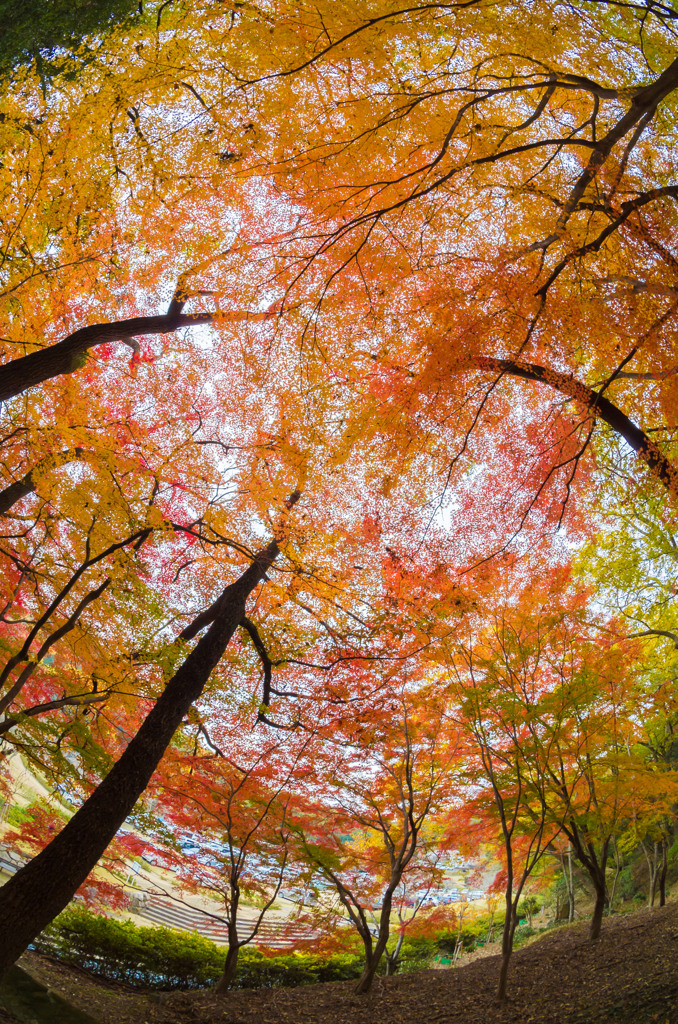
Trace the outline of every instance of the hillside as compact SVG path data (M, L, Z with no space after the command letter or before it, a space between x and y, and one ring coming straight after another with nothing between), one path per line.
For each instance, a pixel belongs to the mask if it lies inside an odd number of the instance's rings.
M544 938L519 951L513 957L508 1005L501 1007L494 1005L493 994L499 964L498 957L486 957L458 969L430 970L378 981L368 997L355 997L349 982L290 989L236 991L221 1002L209 993L175 993L150 996L103 984L81 973L30 954L21 963L104 1024L292 1024L371 1024L378 1020L404 1024L578 1024L678 1024L678 903L661 909L647 910L605 922L603 934L597 944L586 943L586 923L548 933Z

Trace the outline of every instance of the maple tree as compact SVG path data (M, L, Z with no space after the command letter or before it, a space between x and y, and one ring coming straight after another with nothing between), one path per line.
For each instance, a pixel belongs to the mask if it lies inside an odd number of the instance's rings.
M676 584L676 510L659 488L645 486L626 452L608 436L597 445L596 457L604 473L604 486L593 487L585 500L601 523L601 529L587 543L576 559L575 570L584 579L595 585L609 612L621 621L620 633L630 637L653 637L667 672L671 673L678 641L671 612L671 603Z
M261 668L263 692L249 693L250 712L269 728L308 725L319 703L339 723L374 714L363 693L365 660L410 659L452 633L480 576L462 593L457 574L510 549L521 531L536 558L543 540L561 523L575 540L588 531L586 487L610 487L611 465L601 458L600 422L631 446L658 484L637 473L638 491L657 519L678 488L671 453L676 424L674 201L666 143L675 137L675 12L665 5L462 3L223 4L168 3L110 33L77 73L46 90L38 67L17 67L0 100L2 243L0 278L3 511L2 564L3 736L57 777L67 776L86 802L60 835L0 893L0 912L25 923L0 970L81 884L142 792L199 694L227 694L229 676ZM670 640L672 622L656 601L645 627ZM297 491L304 494L281 534L280 515ZM245 647L228 643L245 629Z
M255 88L272 104L270 124L252 126L252 145L237 145L236 179L254 175L288 200L295 214L277 249L269 233L270 281L283 288L293 330L300 318L311 361L330 363L362 400L345 431L348 446L360 432L383 430L432 460L441 476L477 448L468 435L503 417L505 443L520 441L530 469L513 511L519 521L544 505L549 487L553 504L561 506L590 443L595 418L603 419L629 443L674 496L676 474L664 450L608 396L633 396L644 386L648 414L669 417L662 429L671 440L674 369L671 359L672 277L670 242L674 192L656 155L665 132L672 132L677 69L671 55L674 12L660 5L623 9L595 3L537 15L516 5L415 4L401 9L376 5L336 5L328 12L303 7L303 32L298 4L271 41L271 70L257 78L253 48L237 58L228 50L234 36L222 34L223 60L241 89ZM512 394L506 378L522 378L540 385L527 393L542 430L528 433L507 419ZM468 223L485 224L488 208L501 216L501 228L469 231ZM258 10L241 19L242 30L267 25L267 12ZM292 128L275 117L303 96ZM552 388L564 397L559 405L544 399ZM438 445L430 437L431 422L442 432Z
M228 931L228 947L223 974L216 987L218 995L227 992L234 977L240 950L257 938L265 916L277 898L283 885L293 885L295 872L290 855L290 841L293 825L292 792L303 780L305 755L309 740L304 740L293 754L281 750L281 743L264 739L242 765L243 750L237 761L214 755L173 759L170 768L164 769L162 782L163 812L179 834L189 835L193 842L190 863L180 863L179 878L185 878L189 884L223 900ZM247 934L239 934L237 926L241 918L241 902L245 898L259 910L256 916L247 921Z
M298 819L295 826L301 853L333 887L342 907L362 941L366 964L356 987L357 994L369 991L390 937L392 912L399 910L400 933L391 958L397 958L404 933L404 902L409 884L427 870L421 854L436 841L431 819L440 812L449 797L456 747L454 734L448 736L439 694L427 686L414 688L393 678L380 696L380 710L366 723L341 738L335 737L325 756L327 767L319 766L325 789L324 805Z
M648 894L648 907L654 907L657 896L660 907L666 905L666 884L668 869L668 853L675 821L676 792L673 777L676 751L675 747L676 707L671 682L664 680L657 686L657 667L646 651L643 665L642 688L634 701L634 709L637 725L633 753L640 770L635 802L630 807L624 829L615 844L619 849L621 856L639 846L647 865L649 877ZM664 675L665 667L660 659L660 678Z
M548 799L550 760L561 739L561 719L557 708L549 707L551 693L544 675L542 623L512 622L502 613L477 639L477 643L460 644L457 660L450 665L454 696L458 705L458 725L468 734L468 787L478 790L476 796L468 795L472 810L490 832L499 825L505 904L505 914L502 938L502 960L496 998L506 1000L509 967L518 917L518 905L527 881L560 831L560 825L553 822Z
M442 887L444 878L444 859L448 851L440 834L437 843L429 840L416 861L410 868L394 894L392 902L392 911L395 915L395 920L390 927L390 931L397 929L397 937L393 948L385 947L384 956L386 963L386 976L396 974L402 963L401 956L406 939L412 936L415 928L419 926L416 934L421 937L427 930L432 936L441 932L441 915L426 913L428 900L431 894ZM372 910L372 921L378 928L375 916Z
M619 642L619 624L595 617L584 593L573 590L567 567L563 569L524 590L519 576L497 607L497 595L466 618L447 654L458 724L468 737L468 780L478 791L467 796L468 842L476 845L494 836L505 890L506 908L498 996L504 999L519 899L529 877L547 851L563 858L562 838L589 875L595 895L589 938L597 939L608 900L607 868L610 850L634 848L642 834L655 841L651 893L657 879L662 828L666 830L676 808L673 774L663 770L643 739L642 718L652 723L660 709L671 715L672 703L666 709L667 687L656 691L640 640ZM573 911L572 877L567 881L572 915ZM664 735L659 721L656 735Z

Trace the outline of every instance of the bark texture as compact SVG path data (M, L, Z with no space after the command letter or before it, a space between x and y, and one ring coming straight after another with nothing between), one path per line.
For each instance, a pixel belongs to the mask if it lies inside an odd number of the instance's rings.
M506 908L502 937L502 957L499 980L497 990L497 1000L501 1003L506 1001L507 992L508 972L512 954L515 931L517 924L517 898L513 899L509 894L510 890L507 885Z
M665 837L662 841L662 864L659 879L659 906L663 908L666 904L666 884L668 865L668 859L667 855L668 849L668 843Z

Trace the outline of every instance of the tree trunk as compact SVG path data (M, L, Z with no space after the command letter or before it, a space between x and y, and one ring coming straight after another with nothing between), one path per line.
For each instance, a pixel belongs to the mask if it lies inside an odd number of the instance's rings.
M278 543L274 541L257 555L253 563L239 579L225 589L219 612L212 625L169 682L139 730L110 772L51 843L0 888L0 933L4 937L0 954L0 978L34 939L68 903L94 867L142 794L186 713L199 696L244 614L246 599L278 554Z
M623 857L620 855L615 836L612 840L615 857L615 873L610 894L608 906L608 915L611 916L614 910L614 904L618 881L623 865Z
M652 857L648 852L644 841L640 842L645 856L648 869L649 884L648 909L651 909L654 905L658 877L658 860L657 855L658 849L658 844L654 842Z
M498 1001L503 1003L506 999L508 972L511 955L511 950L505 953L502 948L502 958L497 996Z
M593 941L597 940L600 934L604 912L606 899L606 893L604 880L604 876L601 884L600 880L594 881L596 894L596 900L595 904L589 932L589 940Z
M665 457L655 442L608 399L587 385L568 374L558 372L552 368L493 357L476 356L473 363L480 369L487 369L546 384L555 389L586 404L596 417L602 419L617 433L622 436L659 479L673 497L678 497L677 467Z
M506 999L508 972L510 960L512 954L513 942L517 920L517 907L507 897L506 904L506 912L503 929L502 938L502 959L499 982L497 992L497 1000L503 1003Z
M382 956L386 948L390 932L390 918L391 900L385 898L380 917L380 928L376 945L368 950L368 946L364 939L366 959L366 965L360 978L354 990L356 994L362 994L368 992L371 987ZM388 903L388 910L385 909Z
M575 898L572 863L572 849L571 844L569 844L568 851L568 879L567 883L568 887L568 923L573 923L575 916Z
M393 870L390 883L385 893L379 919L379 930L376 945L372 946L372 938L368 933L369 943L363 934L363 940L366 958L366 966L354 990L356 994L362 994L368 992L371 987L382 956L385 952L390 934L390 921L393 893L400 882L402 875L403 869L400 865L397 870Z
M370 990L378 965L378 958L373 943L371 934L366 935L362 935L365 955L365 966L354 990L355 994L362 994ZM380 951L379 957L382 955Z
M404 933L401 929L394 951L390 954L387 949L384 950L384 954L386 959L386 977L396 974L399 964L399 957L402 947L404 939Z
M666 882L668 863L667 853L668 851L668 843L665 837L662 840L662 865L659 880L659 906L663 908L666 904Z
M599 856L595 853L595 844L591 841L584 843L575 822L571 831L566 832L571 845L580 863L586 870L593 885L596 896L596 900L589 932L589 941L594 941L599 937L607 897L606 882L606 869L611 837L607 837L602 843Z
M237 966L239 951L239 946L237 942L234 944L230 944L225 961L223 973L215 989L216 995L223 995L228 991L233 980Z
M513 929L509 920L508 913L504 925L502 940L502 957L499 981L497 992L497 1000L502 1003L506 1001L507 987L509 966L512 953L513 935Z
M224 995L229 989L233 979L237 965L240 946L238 935L237 925L240 896L239 874L237 866L232 865L229 881L229 898L227 906L228 916L228 951L225 961L223 973L216 986L215 993L219 996Z

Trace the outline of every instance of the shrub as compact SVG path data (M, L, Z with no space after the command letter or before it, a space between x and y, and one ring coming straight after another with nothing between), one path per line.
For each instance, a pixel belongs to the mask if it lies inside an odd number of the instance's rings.
M399 960L398 973L404 973L429 968L438 950L438 944L435 939L423 938L410 938L405 940L401 949ZM383 973L386 965L382 962L379 973Z
M490 915L479 915L469 919L463 926L461 932L462 947L466 950L474 949L476 945L485 943L490 929ZM438 947L441 952L453 954L457 940L457 931L447 931L439 934L437 940ZM494 938L500 937L505 915L503 910L496 912L494 916Z
M215 985L221 974L227 949L195 934L163 927L140 927L128 921L120 921L95 915L81 908L65 910L36 940L33 948L70 963L75 963L108 980L125 982L135 986L164 990L205 988ZM294 952L267 957L255 948L247 947L241 950L233 988L270 988L358 978L362 970L364 958L353 953L324 956L318 954Z
M538 934L537 930L529 926L526 921L518 925L515 931L514 938L514 949L518 948L526 942L528 938Z
M619 875L616 888L615 898L621 900L631 900L638 894L638 886L636 881L633 876L632 866L628 865Z
M316 983L354 979L359 977L363 970L364 959L361 955L342 953L324 957L318 954L298 952L267 957L260 955L252 957L250 952L241 952L233 988L267 988L308 985Z
M223 965L224 954L214 943L191 933L164 928L139 927L128 921L120 921L98 916L80 908L68 908L35 940L34 948L70 963L75 963L107 979L152 988L200 988L216 983Z
M16 805L11 805L7 811L6 820L8 824L16 828L20 827L25 824L31 822L33 819L30 810L27 808Z

